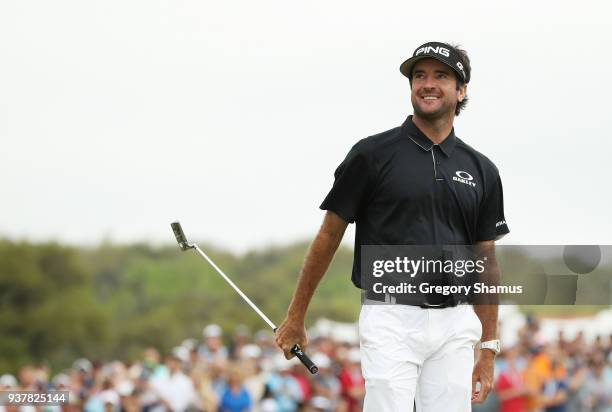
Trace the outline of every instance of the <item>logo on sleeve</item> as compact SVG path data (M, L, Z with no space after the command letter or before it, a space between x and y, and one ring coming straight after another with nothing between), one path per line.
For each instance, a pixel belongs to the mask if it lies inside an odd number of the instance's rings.
M476 187L476 183L473 181L474 179L472 175L467 172L463 171L456 171L454 176L452 177L453 181L456 181L465 184L469 186Z

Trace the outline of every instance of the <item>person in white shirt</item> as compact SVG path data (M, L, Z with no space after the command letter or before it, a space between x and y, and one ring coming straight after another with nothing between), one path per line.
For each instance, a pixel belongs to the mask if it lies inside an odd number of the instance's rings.
M170 372L169 376L151 380L151 386L157 393L166 409L175 412L180 412L184 411L191 406L199 406L200 402L192 380L182 370L182 363L187 360L183 358L189 354L182 353L181 348L175 348L170 356L167 357L166 363Z

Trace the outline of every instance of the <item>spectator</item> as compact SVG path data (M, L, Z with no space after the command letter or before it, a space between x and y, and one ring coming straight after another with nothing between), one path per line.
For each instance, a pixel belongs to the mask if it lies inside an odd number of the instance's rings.
M234 364L229 370L228 382L220 401L219 410L221 412L247 412L251 410L252 406L252 400L246 388L243 384L243 380L240 369Z
M582 403L584 408L589 411L598 412L612 412L612 371L609 367L607 368L603 357L597 357L591 362L592 371L586 380L584 386Z
M233 360L239 360L243 358L242 350L244 346L249 343L249 330L247 326L243 325L238 325L235 329L232 338L229 349L230 353L230 358Z
M17 388L18 384L17 380L13 375L7 374L5 374L0 377L0 390L13 390Z
M243 368L245 379L244 383L254 403L255 403L264 398L263 397L266 389L267 373L261 368L261 349L257 346L253 344L249 344L244 347L242 353L246 357L241 363L241 367Z
M198 367L192 369L191 376L197 393L201 401L201 405L204 411L208 412L217 411L219 403L219 397L213 388L210 376L209 375L205 368Z
M223 362L226 362L228 358L228 349L223 345L222 336L222 331L221 327L215 324L208 324L203 330L204 343L200 346L198 351L201 358L208 364Z
M544 347L540 345L534 345L529 348L528 363L524 376L525 378L525 383L528 389L529 394L527 398L527 407L529 411L539 411L544 407L543 390L545 384L551 375L550 360L548 354L544 352Z
M254 335L255 344L261 348L263 358L271 358L275 356L278 352L277 346L274 341L274 335L271 331L267 330L260 330Z
M274 360L274 367L276 371L270 375L267 384L273 397L276 401L279 412L293 412L297 410L303 400L303 395L299 383L290 373L291 363L300 362L295 357L288 361L282 355L278 353Z
M302 397L302 402L305 403L312 397L313 393L313 389L312 385L313 379L309 371L299 362L292 362L290 368L290 373L296 380L300 386Z
M12 375L8 374L5 374L0 377L0 391L11 390L18 390L18 383L16 378ZM0 412L18 412L18 406L4 406L0 405Z
M145 349L143 354L142 377L146 379L156 379L167 378L169 374L168 368L163 364L161 362L161 357L157 349L149 347Z
M313 401L315 397L319 399L323 398L329 401L330 410L335 410L339 408L343 410L345 409L344 403L340 397L341 389L341 385L337 376L331 372L332 363L330 358L325 354L321 352L317 352L312 355L311 359L319 368L319 372L313 378ZM319 405L323 405L323 401L319 401Z
M174 349L169 357L167 357L166 363L169 370L169 377L155 379L151 381L151 386L157 393L161 402L167 410L174 412L181 412L187 410L188 407L199 406L200 404L195 388L191 379L182 372L182 362L188 360L188 353L181 349L186 349L179 347Z
M209 372L211 382L210 384L213 390L216 394L219 399L222 396L224 392L226 384L226 367L227 363L224 361L218 361L211 364L206 365L206 367Z
M87 412L117 412L119 409L120 399L119 394L115 391L111 382L109 379L105 379L101 387L95 387L85 404L84 409Z
M279 410L276 402L270 388L266 385L261 401L259 404L258 412L278 412Z
M552 355L551 366L552 373L546 381L544 385L543 396L543 403L545 412L568 412L567 408L569 397L569 387L563 365L561 364L557 354L553 353Z
M349 350L344 366L340 372L341 392L342 396L346 403L348 412L357 412L362 410L363 402L365 394L365 381L362 375L360 363L360 352L358 348L353 348Z

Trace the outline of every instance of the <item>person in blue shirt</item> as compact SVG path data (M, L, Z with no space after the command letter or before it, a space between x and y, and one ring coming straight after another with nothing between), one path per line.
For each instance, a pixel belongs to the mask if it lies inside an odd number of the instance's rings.
M232 368L229 373L227 386L221 397L219 407L219 412L247 412L252 410L252 401L251 396L243 384L241 373L237 368Z
M567 412L567 407L569 399L569 387L567 379L553 376L545 383L543 392L545 412ZM553 360L553 370L556 370L556 362Z

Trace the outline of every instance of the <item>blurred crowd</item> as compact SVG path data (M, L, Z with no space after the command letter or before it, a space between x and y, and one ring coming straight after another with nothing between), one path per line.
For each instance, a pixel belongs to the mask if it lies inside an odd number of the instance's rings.
M496 360L495 373L496 377L495 390L488 404L473 409L481 411L522 412L542 411L547 412L612 412L612 333L607 337L597 336L592 342L587 342L581 331L569 340L561 330L554 340L545 339L540 332L540 322L534 316L527 316L526 323L518 332L518 342L510 347L505 347Z
M272 412L307 411L360 411L365 389L360 367L359 347L338 343L324 337L313 339L309 345L309 355L319 368L318 374L312 376L296 358L288 361L276 346L271 331L259 331L252 336L245 327L237 327L227 345L223 342L223 330L217 325L212 324L204 327L202 340L187 339L163 358L155 347L145 349L141 359L132 363L116 361L104 363L82 359L76 360L70 369L51 378L49 370L43 367L25 366L20 370L18 380L10 375L0 376L0 388L5 389L39 390L50 389L70 391L70 403L59 407L44 407L41 411L79 411L96 412L143 411L148 412L185 411ZM21 407L20 412L36 409Z
M356 412L362 409L365 387L360 366L360 355L358 346L333 340L323 336L312 338L308 348L309 357L319 366L319 374L312 375L294 358L288 362L276 347L272 332L262 331L252 334L244 327L237 328L225 342L220 327L214 324L204 327L202 339L187 339L163 357L155 347L145 349L140 360L133 362L101 362L79 359L74 362L71 368L53 376L47 367L23 366L16 377L7 374L0 376L0 390L69 390L69 403L59 406L34 407L28 406L16 407L0 406L0 412L61 411L114 412L127 411L163 412L170 411L288 412L293 411ZM528 315L526 324L519 332L518 344L505 348L496 361L496 388L485 404L473 407L475 411L529 412L612 412L612 335L587 342L581 333L569 340L561 332L555 341L544 341L539 335L538 320Z

